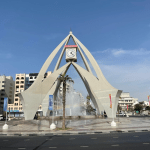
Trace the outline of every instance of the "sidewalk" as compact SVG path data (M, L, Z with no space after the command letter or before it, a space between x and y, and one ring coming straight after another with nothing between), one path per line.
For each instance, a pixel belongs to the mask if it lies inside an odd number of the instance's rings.
M100 118L94 119L86 119L70 120L66 120L66 127L70 129L66 130L50 130L50 128L51 120L35 120L27 121L16 119L7 122L8 126L8 130L3 130L2 127L3 126L5 122L4 121L0 121L0 136L15 136L13 135L19 136L23 136L50 135L70 134L92 134L105 133L124 132L133 132L150 131L150 118L148 117L122 117L120 119L116 118L115 121L117 126L112 128L110 122L111 124L112 119L104 119ZM55 125L56 123L57 128L61 128L62 124L62 120L54 121Z

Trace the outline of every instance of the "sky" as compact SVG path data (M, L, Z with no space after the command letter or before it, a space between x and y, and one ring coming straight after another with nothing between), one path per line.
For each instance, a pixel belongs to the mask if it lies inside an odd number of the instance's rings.
M61 41L69 34L70 28L75 36L84 44L94 57L99 65L104 75L112 86L124 92L130 92L130 96L140 99L139 101L147 100L147 95L150 95L150 18L150 0L78 0L74 1L68 0L28 0L24 1L18 0L6 0L4 1L0 1L0 75L12 76L15 80L15 74L22 73L34 73L39 72L46 59ZM68 71L68 75L72 77L75 82L74 86L75 90L81 92L85 98L87 92L81 79L72 66ZM53 61L48 70L53 71L56 62L60 53L59 53ZM83 67L83 62L78 54L78 63ZM63 60L61 65L65 65L65 60Z

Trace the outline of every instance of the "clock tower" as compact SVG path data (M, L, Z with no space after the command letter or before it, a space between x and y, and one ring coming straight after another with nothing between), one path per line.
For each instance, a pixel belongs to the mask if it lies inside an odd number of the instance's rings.
M77 62L77 58L76 53L77 49L77 45L65 45L66 53L66 62L73 61L73 62Z

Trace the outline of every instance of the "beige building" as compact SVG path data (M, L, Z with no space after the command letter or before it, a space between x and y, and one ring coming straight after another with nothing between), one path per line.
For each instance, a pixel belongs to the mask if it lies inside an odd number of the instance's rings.
M126 93L121 93L118 104L122 107L122 110L126 110L127 109L127 105L130 106L134 107L134 105L138 103L138 99L136 98L131 97L129 92L124 92Z
M25 90L25 76L27 75L23 74L16 74L15 82L14 95L14 103L12 104L8 104L8 110L12 111L13 113L14 109L16 111L22 111L22 104L20 102L20 98L18 97L18 93L19 93Z
M3 114L3 110L4 98L7 97L8 97L8 102L9 104L14 102L14 86L15 84L12 77L11 76L7 76L3 75L4 76L0 76L0 114Z

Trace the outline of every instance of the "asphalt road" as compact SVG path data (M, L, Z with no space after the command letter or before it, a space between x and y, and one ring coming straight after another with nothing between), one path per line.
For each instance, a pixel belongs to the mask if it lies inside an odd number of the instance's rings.
M120 133L102 134L82 135L71 135L43 136L38 136L34 137L30 136L26 137L9 137L5 136L5 137L0 136L0 150L19 150L17 149L24 150L22 149L29 150L48 150L53 149L66 150L70 149L71 150L106 150L149 150L150 148L150 132L137 132L135 133Z

